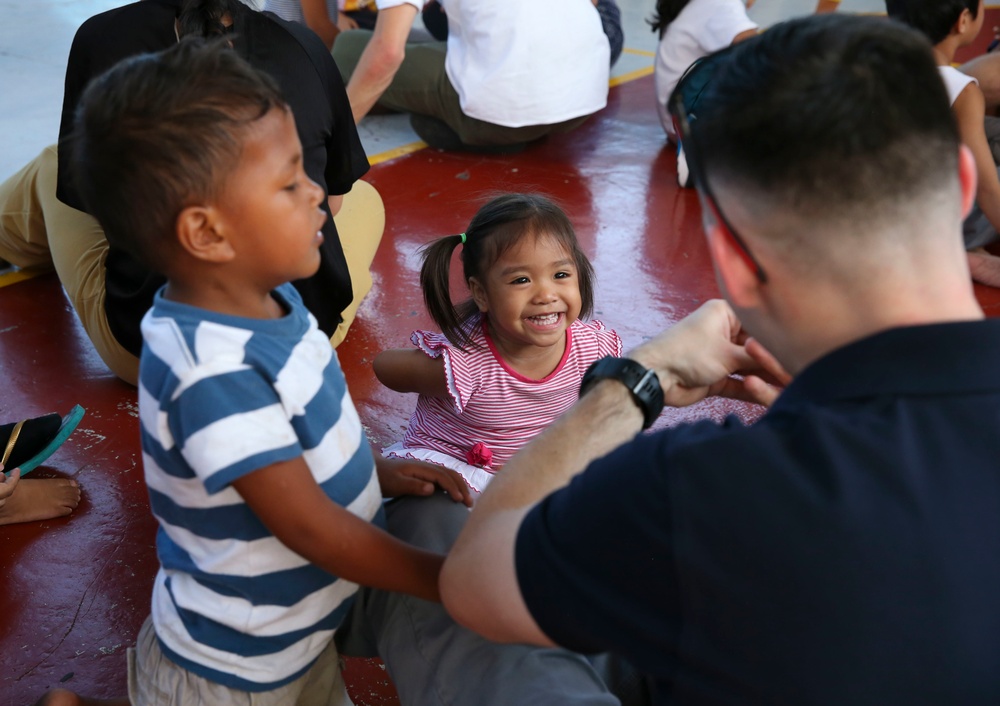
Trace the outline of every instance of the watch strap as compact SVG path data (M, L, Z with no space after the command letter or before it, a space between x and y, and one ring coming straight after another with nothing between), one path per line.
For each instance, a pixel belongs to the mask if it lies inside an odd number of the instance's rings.
M664 395L657 375L654 370L646 368L632 359L606 356L591 364L582 378L580 390L581 398L598 380L609 379L617 380L628 388L633 399L642 412L644 418L643 429L648 429L660 415L664 406Z

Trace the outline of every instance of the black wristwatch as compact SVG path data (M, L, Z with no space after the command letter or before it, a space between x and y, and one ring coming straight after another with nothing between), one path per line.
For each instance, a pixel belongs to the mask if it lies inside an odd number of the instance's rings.
M664 406L664 395L656 372L631 359L606 356L592 363L583 376L580 389L581 398L598 380L609 379L618 380L628 388L634 400L642 412L644 418L643 429L648 429L660 415Z

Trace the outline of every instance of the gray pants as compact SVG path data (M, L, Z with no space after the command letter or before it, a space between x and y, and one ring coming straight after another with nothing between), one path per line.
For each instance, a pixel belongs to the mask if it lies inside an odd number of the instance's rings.
M440 605L397 593L362 588L348 617L338 634L338 646L343 655L370 655L373 644L395 683L403 706L555 706L567 704L611 706L649 703L645 683L625 663L606 656L592 660L567 650L492 643L457 625ZM395 500L386 505L388 529L394 536L429 550L447 552L468 518L468 510L440 493L428 498L409 497ZM623 698L612 695L609 686Z
M558 124L509 127L498 125L467 116L462 111L458 95L445 70L446 42L422 42L406 44L404 60L389 86L378 101L379 105L392 110L430 116L443 121L455 132L464 144L476 146L499 146L530 142L552 133L565 132L581 125L590 116L578 117ZM369 30L352 30L338 34L332 53L346 84L372 35Z

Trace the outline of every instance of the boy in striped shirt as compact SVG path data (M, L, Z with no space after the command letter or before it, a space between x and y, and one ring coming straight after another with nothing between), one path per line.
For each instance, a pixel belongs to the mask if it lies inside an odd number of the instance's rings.
M296 704L349 704L332 640L359 582L438 601L437 579L442 557L399 542L383 530L382 492L430 494L438 483L457 500L471 501L460 477L437 467L387 462L373 457L334 352L289 281L313 275L319 264L324 191L305 175L294 119L274 83L221 44L184 41L165 53L130 58L93 82L80 105L74 147L84 198L107 232L169 279L144 319L139 394L143 458L152 509L159 523L157 549L161 566L155 581L151 613L129 655L129 695L133 704L202 703ZM50 694L48 703L76 703L74 694Z

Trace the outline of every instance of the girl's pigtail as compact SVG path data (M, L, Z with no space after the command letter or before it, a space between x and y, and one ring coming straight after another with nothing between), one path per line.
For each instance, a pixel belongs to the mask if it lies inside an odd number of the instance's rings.
M453 304L450 292L450 266L453 253L456 247L463 242L463 235L441 237L424 248L422 254L423 261L420 274L420 282L427 311L446 337L459 349L463 349L471 343L470 336L464 323L466 317Z
M223 18L227 13L231 13L231 0L186 0L183 4L178 20L179 26L178 36L194 36L206 38L216 37L225 35L227 30L223 23Z

